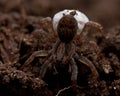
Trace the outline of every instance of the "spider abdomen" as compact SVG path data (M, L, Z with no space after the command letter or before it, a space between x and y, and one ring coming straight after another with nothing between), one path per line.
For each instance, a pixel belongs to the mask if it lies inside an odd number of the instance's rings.
M57 28L57 32L60 40L65 43L69 43L73 38L77 32L78 27L76 19L71 15L66 15L62 17L59 22Z

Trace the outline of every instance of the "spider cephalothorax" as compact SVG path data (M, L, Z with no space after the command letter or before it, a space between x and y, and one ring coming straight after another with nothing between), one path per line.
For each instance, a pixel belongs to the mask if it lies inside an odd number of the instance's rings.
M64 16L60 19L60 20L58 24L57 31L59 38L62 42L69 43L73 38L77 32L78 27L76 19L71 15L66 15Z
M33 53L28 59L25 63L24 66L29 64L36 56L47 57L46 61L42 65L40 69L40 78L42 78L44 77L47 70L49 66L56 66L54 65L58 63L57 61L59 61L60 64L65 64L69 62L69 70L71 74L71 81L73 82L72 85L76 85L78 70L76 62L76 60L79 61L89 67L93 75L94 79L98 78L99 75L93 63L85 57L82 55L77 53L76 48L77 45L74 43L74 39L75 35L80 35L81 32L86 31L90 28L93 27L97 29L103 34L103 30L100 24L99 24L95 22L89 21L88 17L84 14L81 12L77 10L64 10L55 14L53 18L53 28L56 33L57 33L59 38L57 40L52 49L48 52L50 54L45 54L43 50L41 51L42 50Z

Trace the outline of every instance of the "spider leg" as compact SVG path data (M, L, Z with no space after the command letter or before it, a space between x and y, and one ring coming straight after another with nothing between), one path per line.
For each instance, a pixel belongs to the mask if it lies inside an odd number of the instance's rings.
M62 61L64 56L65 56L66 53L65 50L66 52L65 48L65 44L63 43L62 42L57 52L57 62L61 63L61 61Z
M22 68L29 65L34 59L36 57L47 57L49 55L48 52L47 52L43 50L38 50L40 51L35 51L25 62L22 67Z
M87 32L91 27L94 28L98 29L101 33L104 38L104 32L103 28L99 23L91 21L90 21L86 23L84 28L83 31L83 32Z
M98 71L96 69L92 62L83 56L78 56L78 54L75 54L75 58L87 66L91 69L93 75L95 76L92 78L96 78L95 79L99 77Z
M76 86L77 82L77 80L78 70L77 65L73 58L70 60L70 65L68 66L71 66L71 76L72 86Z
M50 52L52 54L48 55L50 56L44 63L41 67L40 71L39 75L40 73L40 78L43 78L44 77L47 70L49 66L56 62L56 52L61 42L60 40L57 40L55 44Z
M74 54L76 49L74 43L71 42L70 44L65 44L65 53L64 57L62 61L62 65L63 64L67 63L70 59L71 57L72 59L73 54Z
M39 74L41 79L42 78L44 77L47 70L49 66L53 64L54 63L53 58L51 55L48 59L49 60L46 60L42 66L41 66Z
M61 42L59 39L58 39L52 49L53 54L55 54Z
M35 51L26 61L23 65L22 67L28 66L34 59L34 58L39 57L46 57L51 55L52 53L52 51L54 55L60 43L60 40L57 40L57 41L53 48L51 48L53 49L49 51L51 52L47 52L44 50Z

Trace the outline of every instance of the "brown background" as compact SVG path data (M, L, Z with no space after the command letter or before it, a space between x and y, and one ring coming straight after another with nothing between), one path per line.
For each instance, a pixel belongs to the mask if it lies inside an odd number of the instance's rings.
M23 0L23 2L25 9L28 15L29 14L33 15L48 16L52 16L57 12L64 9L78 9L80 10L87 15L90 19L91 20L96 21L102 24L105 28L110 28L108 27L119 25L120 19L120 11L119 13L120 5L120 0ZM17 11L19 12L20 3L18 2L21 0L0 0L0 11L6 12Z

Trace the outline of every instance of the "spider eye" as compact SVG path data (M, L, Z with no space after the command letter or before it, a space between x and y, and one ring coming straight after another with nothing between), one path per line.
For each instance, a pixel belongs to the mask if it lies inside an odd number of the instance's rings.
M67 43L71 41L75 35L77 31L78 27L78 25L76 19L71 15L66 15L62 17L59 22L57 28L57 32L59 37L61 41Z

